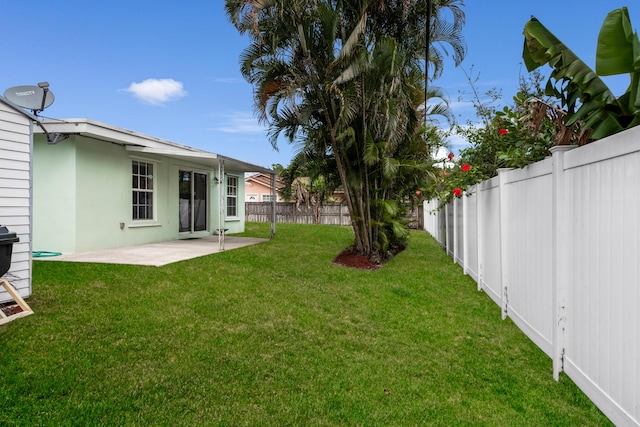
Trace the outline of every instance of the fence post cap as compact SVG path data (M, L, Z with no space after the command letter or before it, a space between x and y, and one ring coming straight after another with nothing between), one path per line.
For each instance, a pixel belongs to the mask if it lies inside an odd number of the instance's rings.
M555 146L554 146L549 149L552 154L556 153L557 152L566 152L578 147L578 145L557 145Z
M514 169L515 168L498 168L497 170L498 174L504 173L510 171Z

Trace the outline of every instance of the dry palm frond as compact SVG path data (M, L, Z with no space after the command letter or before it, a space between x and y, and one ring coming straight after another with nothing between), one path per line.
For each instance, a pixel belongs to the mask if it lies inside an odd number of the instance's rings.
M590 137L592 130L584 128L583 122L578 122L570 126L566 126L567 112L560 108L538 98L531 98L525 102L526 114L520 119L523 121L525 129L531 129L534 134L534 139L538 137L546 122L548 121L552 124L554 145L572 145L570 144L584 145L592 141Z

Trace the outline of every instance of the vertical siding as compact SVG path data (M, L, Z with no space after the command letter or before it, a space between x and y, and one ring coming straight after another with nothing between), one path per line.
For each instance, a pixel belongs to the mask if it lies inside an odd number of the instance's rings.
M464 212L463 203L463 198L455 198L453 202L454 204L453 216L455 223L454 244L455 262L462 266L465 264L464 253L464 231L463 227L464 223L463 216Z
M453 258L454 256L454 251L455 241L454 236L455 232L454 213L454 204L450 204L444 207L445 219L444 217L446 227L445 232L445 238L446 250L448 255Z
M15 232L21 241L13 245L12 264L5 277L17 289L21 296L28 297L31 293L31 207L30 173L31 161L31 120L27 117L1 101L0 104L0 225L6 226L10 232ZM3 289L0 293L0 302L10 300L9 296Z
M424 230L428 232L430 235L436 239L436 241L442 245L442 241L439 237L439 228L440 230L439 221L440 216L439 201L436 199L432 199L434 200L425 201L423 206L424 210Z
M501 264L500 217L500 203L499 180L497 176L496 178L479 184L479 190L478 195L482 210L478 216L479 243L478 245L479 257L478 261L479 265L479 287L485 291L497 304L501 304L502 296Z
M446 244L446 229L445 210L437 199L435 199L424 203L424 229L444 248Z
M616 425L640 426L640 126L577 149L558 149L551 158L522 169L500 172L499 176L479 184L475 190L476 204L467 201L463 209L456 207L456 214L463 210L463 220L452 218L454 209L447 207L446 236L456 235L455 258L466 270L473 269L473 257L477 252L478 272L478 288L484 290L503 310L525 334L553 359L554 378L563 370ZM465 236L461 243L458 238L462 221Z
M436 233L438 241L443 248L446 246L446 236L447 232L446 225L446 212L444 208L439 207L437 203L438 209L436 213L437 219L436 221L437 225Z
M540 248L552 248L552 194L550 190L552 183L552 162L550 158L531 166L509 173L505 202L509 213L508 229L502 231L506 236L509 265L506 281L508 300L508 314L531 339L550 356L552 351L553 326L552 261L550 250L540 250Z
M638 223L640 216L640 154L636 152L623 156L584 164L566 171L570 195L571 241L570 276L569 293L572 301L567 312L567 331L568 337L565 356L571 369L579 372L596 385L594 389L609 396L637 420L640 419L640 363L638 355L640 348L640 294L639 257L640 233Z
M477 189L475 186L470 192L470 194L464 199L465 211L465 222L464 227L465 237L464 246L465 272L471 276L474 280L478 281L478 232L477 209L478 198Z

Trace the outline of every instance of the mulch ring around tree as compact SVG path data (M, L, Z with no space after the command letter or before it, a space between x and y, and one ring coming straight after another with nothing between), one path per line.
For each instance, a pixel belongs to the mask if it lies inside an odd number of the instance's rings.
M353 247L349 247L340 253L333 261L333 263L339 265L352 268L368 270L378 270L381 266L375 263L366 256L358 255Z

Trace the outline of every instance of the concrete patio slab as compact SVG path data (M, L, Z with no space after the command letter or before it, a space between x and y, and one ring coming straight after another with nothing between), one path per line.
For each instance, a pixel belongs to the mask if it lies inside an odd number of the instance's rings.
M34 258L34 260L120 264L155 266L160 266L221 252L218 236L209 236L201 238L178 240L125 247L98 251L73 254L63 254L58 256ZM268 241L270 239L226 236L224 243L224 251L231 250Z

